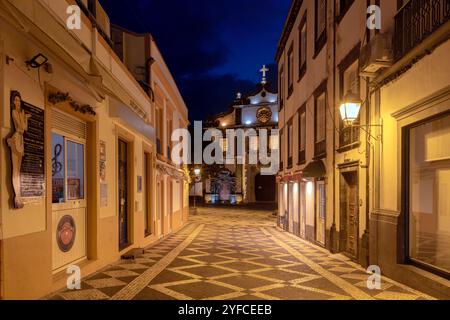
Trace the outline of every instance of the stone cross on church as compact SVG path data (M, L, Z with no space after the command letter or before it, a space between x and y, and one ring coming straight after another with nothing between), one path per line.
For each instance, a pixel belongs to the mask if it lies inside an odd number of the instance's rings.
M266 66L267 65L263 65L263 68L259 71L261 72L263 76L262 78L262 82L260 83L265 84L267 83L267 80L266 75L269 70Z

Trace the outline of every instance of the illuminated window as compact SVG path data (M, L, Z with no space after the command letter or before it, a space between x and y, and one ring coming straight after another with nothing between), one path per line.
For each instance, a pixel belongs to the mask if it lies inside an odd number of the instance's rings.
M70 140L59 134L53 133L52 136L52 150L53 154L52 165L52 203L63 203L67 200L77 200L84 199L84 181L85 177L84 166L85 157L84 150L84 145Z
M65 144L64 137L56 133L52 133L52 203L60 203L65 202Z
M409 130L409 156L406 160L409 164L409 172L405 173L409 176L409 190L405 193L409 199L409 213L408 217L409 223L409 258L414 262L431 270L450 275L450 149L450 115L414 126Z

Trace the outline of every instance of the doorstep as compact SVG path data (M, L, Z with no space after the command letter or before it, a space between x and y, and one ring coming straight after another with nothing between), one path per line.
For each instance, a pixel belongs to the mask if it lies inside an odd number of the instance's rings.
M428 294L436 298L446 300L450 300L450 281L446 279L427 271L412 265L402 265L398 264L395 273L395 280L423 292Z

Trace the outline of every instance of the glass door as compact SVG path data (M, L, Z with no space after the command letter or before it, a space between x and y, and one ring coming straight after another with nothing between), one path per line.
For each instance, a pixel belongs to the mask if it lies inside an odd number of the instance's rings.
M56 234L55 241L53 247L53 271L57 270L75 261L86 258L86 236L87 220L85 174L85 140L77 138L61 131L55 130L52 133L52 221L54 230Z

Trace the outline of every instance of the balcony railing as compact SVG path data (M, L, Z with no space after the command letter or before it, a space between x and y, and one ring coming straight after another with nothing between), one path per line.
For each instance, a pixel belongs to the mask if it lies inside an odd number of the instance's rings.
M111 48L114 46L111 40L110 29L110 22L108 16L98 1L99 0L76 0L76 3L87 17L95 28L96 28L98 32Z
M395 33L394 42L395 58L397 61L426 39L430 35L445 23L450 20L450 0L410 0L400 9L395 18Z

